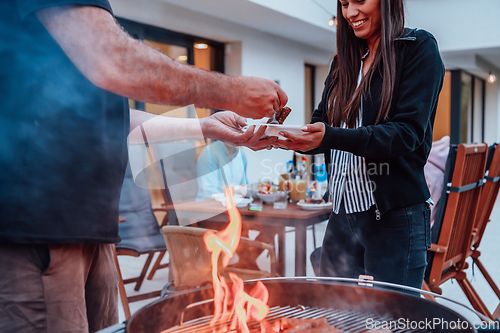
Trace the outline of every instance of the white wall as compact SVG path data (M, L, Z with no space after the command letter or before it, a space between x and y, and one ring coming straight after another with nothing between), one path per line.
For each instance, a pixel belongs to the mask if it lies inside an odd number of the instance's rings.
M500 46L500 21L497 16L500 11L500 0L405 0L406 14L406 26L417 27L428 30L434 34L438 40L442 51L462 50L487 48ZM324 23L330 18L330 14L336 14L336 1L326 0L317 0L329 13L310 0L248 0L254 3L267 7L274 11L296 18L326 29Z
M500 20L497 19L500 12L500 0L495 0L406 0L407 16L407 26L423 28L433 33L437 40L441 51L476 49L495 47L500 46Z
M463 69L483 78L487 77L487 69L479 66L476 61L476 55L493 59L500 59L500 33L500 20L496 19L500 11L500 0L482 0L478 1L462 0L406 0L407 17L407 26L422 28L431 32L436 38L447 69ZM500 96L498 84L493 84L486 83L485 118L485 142L492 143L500 139L500 134L498 130L500 123L500 105L499 100Z
M225 74L232 76L242 76L242 47L241 42L233 42L231 43L225 43Z
M297 0L293 1L287 0L247 0L252 2L269 8L273 10L310 23L324 29L332 29L326 24L336 13L336 1L326 0L314 0L321 5L316 4L312 1L308 0Z
M493 124L497 123L496 124L496 128L492 129L491 131L492 133L496 133L496 136L495 141L491 140L486 142L500 142L500 114L500 85L497 80L497 87L496 94L497 98L496 99L496 107L495 109L493 105L491 108L492 112L494 112L496 117L496 122L493 120L492 123ZM492 119L493 119L495 119L493 115ZM495 112L496 109L496 114Z

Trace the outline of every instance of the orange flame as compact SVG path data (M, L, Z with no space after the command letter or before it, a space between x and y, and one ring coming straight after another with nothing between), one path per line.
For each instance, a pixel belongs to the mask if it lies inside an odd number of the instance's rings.
M224 277L219 274L219 260L222 259L222 270L226 267L233 256L240 242L242 222L240 214L234 203L232 189L229 187L225 187L226 205L230 221L227 227L222 231L215 233L211 231L207 231L204 236L204 240L207 248L211 254L212 264L212 275L214 294L214 316L210 323L216 333L215 325L220 321L224 322L226 318L233 317L230 326L231 330L237 329L241 332L247 333L249 330L247 323L251 318L261 321L267 316L269 309L267 302L269 297L268 290L261 281L258 281L255 287L247 294L244 290L243 280L233 273L229 273L232 284L227 284ZM223 327L218 332L224 331Z

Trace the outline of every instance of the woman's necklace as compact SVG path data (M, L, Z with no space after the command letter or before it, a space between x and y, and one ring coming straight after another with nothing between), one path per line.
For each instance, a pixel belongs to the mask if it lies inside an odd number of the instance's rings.
M363 76L365 76L367 74L371 67L373 63L374 59L371 55L370 53L367 58L363 61Z

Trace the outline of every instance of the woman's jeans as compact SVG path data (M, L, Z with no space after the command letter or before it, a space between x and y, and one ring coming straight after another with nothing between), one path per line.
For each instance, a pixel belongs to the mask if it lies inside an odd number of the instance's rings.
M426 203L391 210L383 214L380 220L376 220L375 207L365 212L349 214L345 213L344 202L342 202L339 214L331 213L322 247L320 265L321 276L356 278L361 274L373 276L375 280L399 284L421 289L427 262L427 250L430 246L430 209Z

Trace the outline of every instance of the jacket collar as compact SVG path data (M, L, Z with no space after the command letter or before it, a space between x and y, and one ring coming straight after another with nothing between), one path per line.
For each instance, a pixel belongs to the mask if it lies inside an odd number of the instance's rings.
M401 37L395 38L395 41L416 41L417 39L416 34L416 30L418 30L414 28L414 29L405 28L403 35Z

